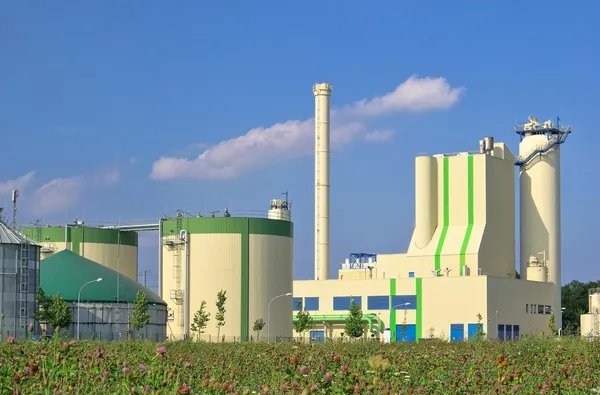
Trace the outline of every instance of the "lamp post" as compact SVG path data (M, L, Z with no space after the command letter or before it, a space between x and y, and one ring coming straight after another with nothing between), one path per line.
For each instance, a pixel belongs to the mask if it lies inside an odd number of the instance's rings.
M268 332L267 334L268 338L268 342L270 342L270 311L272 302L277 299L283 297L292 296L292 293L288 292L289 293L279 295L272 298L269 303L268 308L268 315L267 326Z
M77 314L77 338L79 341L80 335L80 305L81 293L85 286L95 282L99 282L102 281L102 278L98 278L96 279L88 282L82 285L82 286L79 291L78 295Z

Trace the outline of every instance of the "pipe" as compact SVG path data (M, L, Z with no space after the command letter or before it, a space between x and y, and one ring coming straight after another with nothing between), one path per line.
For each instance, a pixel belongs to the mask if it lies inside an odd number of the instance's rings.
M150 223L148 224L144 224L122 225L116 225L100 226L97 228L106 229L117 229L123 231L155 231L160 229L160 223Z
M367 321L368 327L369 332L373 334L378 333L382 333L384 328L384 324L380 317L374 314L365 314L362 318L363 321ZM336 322L343 322L347 320L348 316L346 315L311 315L313 321ZM374 321L377 321L377 330L374 329ZM296 321L298 317L294 316L293 320Z
M188 284L189 278L189 261L188 257L189 249L189 241L188 234L187 230L181 230L179 236L182 241L184 241L184 263L183 284L184 290L183 301L184 313L183 311L184 319L184 339L187 339L189 334L189 288Z
M163 298L162 289L163 285L162 284L163 259L163 238L162 233L163 221L162 218L159 222L158 231L159 235L158 266L158 294L160 298Z
M330 222L329 218L330 214L330 100L332 89L331 85L327 83L318 83L313 86L313 93L315 97L315 280L325 280L329 279L329 271L330 249L329 251Z

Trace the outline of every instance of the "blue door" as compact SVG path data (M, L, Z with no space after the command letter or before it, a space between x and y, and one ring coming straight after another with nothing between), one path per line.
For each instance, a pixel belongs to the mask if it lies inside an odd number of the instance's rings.
M416 342L416 325L414 324L407 324L406 327L406 331L404 337L402 335L402 324L398 324L397 326L396 324L396 342Z
M468 324L468 339L473 339L477 337L477 329L479 324Z
M455 342L464 341L464 324L451 324L450 329L450 338L451 342Z
M320 343L324 343L325 339L325 332L323 331L310 331L310 338L311 342Z

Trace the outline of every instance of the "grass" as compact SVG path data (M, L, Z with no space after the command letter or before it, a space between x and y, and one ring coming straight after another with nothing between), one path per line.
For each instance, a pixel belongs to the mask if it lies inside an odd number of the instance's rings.
M590 394L600 388L600 342L590 342L579 339L556 339L539 337L510 342L487 342L398 344L365 343L310 345L283 343L274 344L260 343L200 343L182 342L157 344L143 341L99 342L84 341L4 342L0 345L0 394L124 394L128 393L167 394L319 393L408 394L416 393L447 394L541 393Z

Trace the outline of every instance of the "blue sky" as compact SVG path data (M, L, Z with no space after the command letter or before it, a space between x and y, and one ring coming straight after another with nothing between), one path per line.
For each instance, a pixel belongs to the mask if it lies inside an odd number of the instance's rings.
M313 83L324 81L333 84L332 108L343 109L334 119L332 167L332 269L351 252L405 252L414 224L414 156L418 153L452 152L477 149L479 139L490 134L517 153L518 141L512 126L534 113L540 120L558 116L576 129L562 150L563 281L600 279L596 254L599 190L593 163L600 141L597 133L600 78L597 18L600 6L593 1L415 2L314 1L215 2L110 1L84 2L54 0L50 2L4 1L0 14L0 126L2 141L0 195L18 185L22 195L19 218L22 225L39 218L56 224L78 217L91 224L155 219L180 207L190 212L267 210L269 200L288 190L294 206L296 278L309 278L313 272L313 165L311 128L302 123L314 114ZM151 283L156 281L156 247L152 235L141 236L140 269L153 269ZM159 161L160 157L184 158L178 161ZM193 162L207 148L212 151ZM383 141L373 142L373 131Z

